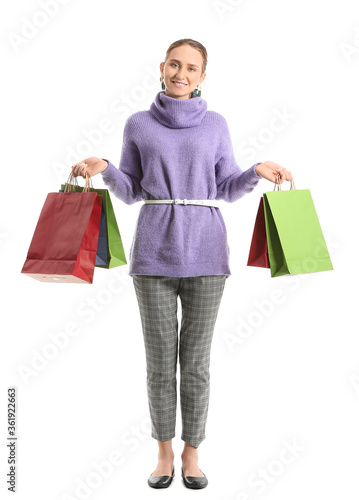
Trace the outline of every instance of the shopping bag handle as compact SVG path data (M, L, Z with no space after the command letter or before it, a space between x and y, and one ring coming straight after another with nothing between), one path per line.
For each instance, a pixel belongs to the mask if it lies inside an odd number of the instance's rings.
M278 173L277 175L273 191L281 191L280 175ZM293 178L291 178L290 181L290 190L294 190L296 189Z
M83 192L89 192L91 188L92 190L93 188L92 178L86 171L85 185L83 189Z
M64 192L75 191L74 186L79 187L77 179L78 178L73 175L72 171L69 175L67 182L65 184ZM82 191L83 192L88 192L93 188L92 179L86 171L85 185Z
M75 191L75 189L72 189L76 186L78 186L78 182L76 177L73 176L73 172L71 170L71 173L70 173L66 183L65 182L64 192Z

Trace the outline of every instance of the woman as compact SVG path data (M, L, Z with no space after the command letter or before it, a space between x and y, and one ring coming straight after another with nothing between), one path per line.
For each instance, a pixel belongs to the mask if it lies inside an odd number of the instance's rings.
M291 179L291 173L276 163L268 161L257 163L243 173L236 163L227 122L223 116L213 111L209 111L199 89L206 76L207 52L203 45L191 39L182 39L173 43L167 51L165 61L160 64L162 91L158 92L149 110L134 112L125 123L119 170L109 160L92 157L79 162L72 167L74 175L91 176L101 173L105 184L113 194L127 204L146 200L140 211L131 248L129 273L132 277L138 301L146 351L148 400L152 425L152 437L159 441L158 465L147 481L151 487L160 488L169 487L174 476L174 454L171 441L175 434L176 408L176 370L178 353L180 366L180 395L184 448L181 455L183 481L188 488L197 489L207 486L208 479L198 466L198 446L204 440L209 398L209 365L212 336L225 281L231 273L229 267L229 250L225 224L215 200L235 201L245 194L251 192L261 177L274 182L279 173L281 182ZM181 327L178 347L177 302L179 294L182 307Z

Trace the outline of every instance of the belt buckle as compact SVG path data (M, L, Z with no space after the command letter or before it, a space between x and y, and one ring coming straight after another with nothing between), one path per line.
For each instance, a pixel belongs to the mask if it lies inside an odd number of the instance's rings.
M181 200L179 199L174 199L174 204L179 205L177 204L181 204Z

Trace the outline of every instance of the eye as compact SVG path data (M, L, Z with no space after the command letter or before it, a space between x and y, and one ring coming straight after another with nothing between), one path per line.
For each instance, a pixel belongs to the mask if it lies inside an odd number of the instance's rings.
M196 69L194 68L190 68L191 70L196 71Z
M179 66L175 63L172 63L171 66Z

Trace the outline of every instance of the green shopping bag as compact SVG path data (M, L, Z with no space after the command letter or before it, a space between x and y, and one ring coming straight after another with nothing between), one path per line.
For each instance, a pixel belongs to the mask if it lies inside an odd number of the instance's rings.
M88 187L88 182L92 185L92 180L90 176L86 181L85 189L90 192L95 192L100 195L102 195L103 208L106 216L107 240L107 264L96 264L95 267L107 268L107 269L121 266L127 263L122 242L113 207L110 195L107 189L95 189L92 187ZM76 179L70 174L69 179L66 184L61 185L61 190L69 191L82 192L84 188L78 185Z
M275 183L274 191L263 193L263 198L269 262L271 271L271 277L293 274L311 273L329 270L333 270L333 267L309 189L296 190L292 179L290 191L281 191L280 183Z

